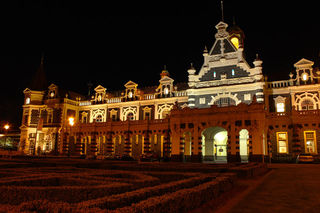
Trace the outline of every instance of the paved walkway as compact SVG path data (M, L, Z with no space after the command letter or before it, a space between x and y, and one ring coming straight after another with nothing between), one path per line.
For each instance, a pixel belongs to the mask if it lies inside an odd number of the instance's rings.
M289 213L297 212L320 213L320 164L312 164L308 165L304 164L273 164L268 166L274 170L263 177L256 180L249 180L240 182L240 189L242 184L249 186L247 188L243 187L237 193L220 208L213 212L223 213L221 212L231 213L264 213L291 212Z

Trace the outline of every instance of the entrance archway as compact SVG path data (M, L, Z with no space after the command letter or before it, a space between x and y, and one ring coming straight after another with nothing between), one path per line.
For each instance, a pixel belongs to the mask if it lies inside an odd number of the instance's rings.
M203 161L205 162L226 163L227 163L227 148L228 134L227 130L221 127L209 127L202 132L202 149Z
M244 129L242 129L239 133L239 138L240 154L241 162L244 163L248 162L249 144L249 134L248 130Z

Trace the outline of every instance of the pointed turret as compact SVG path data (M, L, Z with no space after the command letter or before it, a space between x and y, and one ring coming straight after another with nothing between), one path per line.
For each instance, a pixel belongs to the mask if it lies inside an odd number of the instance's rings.
M42 54L40 65L35 74L31 82L28 87L29 89L37 91L41 91L46 90L48 85L44 69L44 54Z

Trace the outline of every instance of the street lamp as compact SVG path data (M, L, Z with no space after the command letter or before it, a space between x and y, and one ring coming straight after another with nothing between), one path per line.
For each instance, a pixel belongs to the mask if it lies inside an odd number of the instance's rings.
M4 126L5 132L5 142L4 146L6 146L7 142L7 134L8 130L10 127L10 125L9 124L5 124Z

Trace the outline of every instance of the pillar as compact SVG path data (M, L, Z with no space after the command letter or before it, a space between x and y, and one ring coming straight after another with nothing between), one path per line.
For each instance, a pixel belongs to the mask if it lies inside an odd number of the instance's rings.
M75 151L75 155L81 155L83 153L82 146L82 134L83 133L80 132L76 133L76 144Z
M69 134L66 132L64 133L63 134L63 143L62 150L63 154L68 154L69 145L68 142L68 138Z
M132 154L132 145L130 139L131 131L125 131L124 136L124 153L127 155L131 156Z
M96 156L97 154L97 140L96 142L97 138L97 132L92 132L91 135L91 143L90 150L92 155Z
M115 150L113 149L115 149L114 145L112 141L112 134L114 134L110 131L108 132L107 133L106 139L107 147L106 145L107 149L108 150L106 150L108 154L110 154L114 153Z
M144 133L144 153L148 154L151 153L150 142L150 137L149 139L150 133L152 131L148 130L145 130Z

